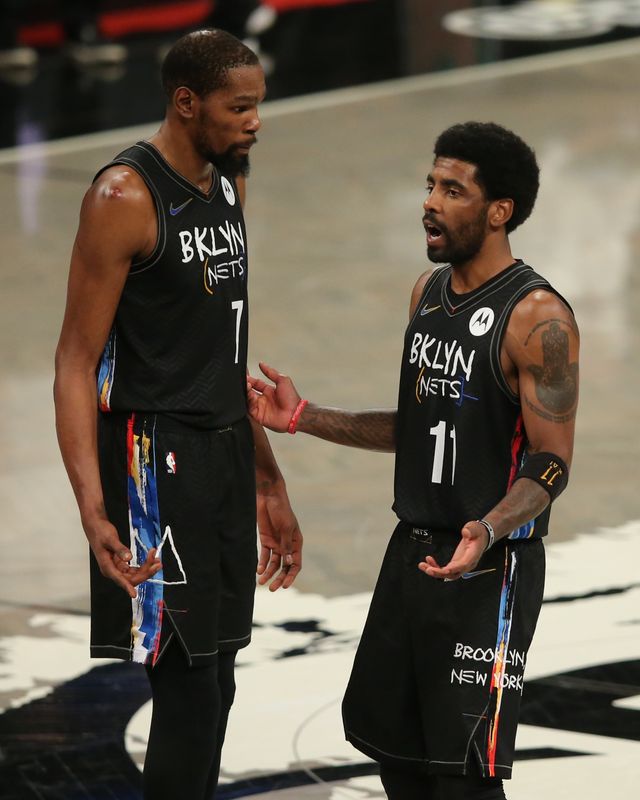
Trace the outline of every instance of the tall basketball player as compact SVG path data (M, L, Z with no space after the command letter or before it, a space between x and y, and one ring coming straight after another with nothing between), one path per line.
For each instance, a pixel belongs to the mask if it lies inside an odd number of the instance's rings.
M56 357L55 403L59 443L91 549L92 656L134 660L146 666L152 688L153 712L143 780L146 800L210 800L216 787L227 717L234 695L234 661L238 649L249 644L256 570L256 505L262 547L257 567L261 582L273 589L290 586L300 568L301 535L263 428L248 418L246 396L248 250L242 209L249 154L260 125L258 106L265 94L264 76L254 53L233 36L216 29L191 33L178 41L163 61L162 78L167 100L166 116L157 134L120 153L98 173L84 199L71 261L67 305Z

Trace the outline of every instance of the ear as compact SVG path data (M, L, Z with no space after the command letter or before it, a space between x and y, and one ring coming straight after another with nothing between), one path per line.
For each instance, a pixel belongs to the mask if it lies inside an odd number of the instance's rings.
M508 198L492 201L490 204L488 216L488 221L491 226L496 229L505 225L513 215L514 205L513 199Z
M197 101L197 96L189 88L182 86L176 89L173 96L173 105L179 116L185 119L189 119L195 116Z

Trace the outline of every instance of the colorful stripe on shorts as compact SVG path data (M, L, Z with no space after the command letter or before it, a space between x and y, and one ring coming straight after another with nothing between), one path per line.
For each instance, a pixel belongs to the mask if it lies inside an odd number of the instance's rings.
M500 725L500 716L505 680L505 670L511 630L516 583L516 571L517 559L516 554L505 548L505 557L504 574L500 600L497 637L494 662L491 676L490 693L491 699L488 719L487 760L490 777L495 777L495 770L497 749Z
M135 433L135 413L128 418L127 431L128 483L128 496L130 535L130 548L133 555L132 566L138 566L145 562L150 548L158 548L161 543L160 519L155 471L155 453L154 430L149 437L145 426L141 428L139 433ZM153 580L145 581L137 587L137 596L132 601L132 660L141 663L154 662L159 649L163 606L163 575L161 570L155 575Z

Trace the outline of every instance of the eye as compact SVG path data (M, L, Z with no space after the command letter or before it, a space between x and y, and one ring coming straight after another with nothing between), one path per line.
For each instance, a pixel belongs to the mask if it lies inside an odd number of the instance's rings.
M432 186L434 185L427 184L425 188L427 195L430 195L432 192L434 187Z

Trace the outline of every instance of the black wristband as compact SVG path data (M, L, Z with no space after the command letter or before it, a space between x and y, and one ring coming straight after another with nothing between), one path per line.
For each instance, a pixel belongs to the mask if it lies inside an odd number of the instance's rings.
M548 492L552 503L566 487L568 482L568 467L562 458L550 452L539 452L527 456L526 460L516 475L516 480L520 478L528 478L536 482Z

